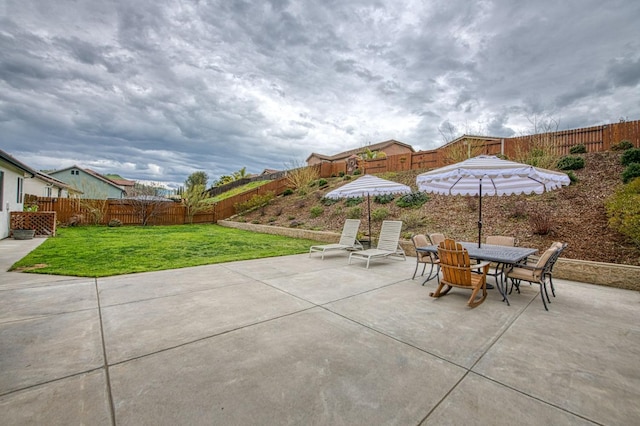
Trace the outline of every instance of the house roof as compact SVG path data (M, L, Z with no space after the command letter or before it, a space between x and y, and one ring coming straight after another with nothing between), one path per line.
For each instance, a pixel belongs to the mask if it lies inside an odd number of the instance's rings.
M118 189L121 191L126 192L123 188L117 185L116 183L102 175L90 169L87 169L74 165L69 167L51 172L49 174L56 174L67 171L72 169L76 169L81 170L86 173L105 183Z
M312 157L316 157L323 160L332 161L343 159L345 159L353 155L356 155L368 149L372 151L377 151L382 150L387 147L391 145L398 145L403 146L411 150L411 152L416 152L412 146L393 139L389 140L353 149L336 154L332 155L327 155L315 153L310 154L306 161L309 161Z
M48 174L38 171L36 171L36 177L52 185L65 189L70 192L81 193L83 192L79 190L60 180L48 175Z
M36 175L37 171L33 169L25 164L21 162L9 154L1 150L0 151L0 159L32 175L32 177Z

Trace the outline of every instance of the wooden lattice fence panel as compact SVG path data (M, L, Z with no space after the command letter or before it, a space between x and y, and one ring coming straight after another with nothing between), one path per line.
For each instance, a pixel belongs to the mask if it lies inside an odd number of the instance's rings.
M31 229L35 230L35 236L55 236L56 232L56 211L50 211L48 212L11 212L10 221L10 229Z

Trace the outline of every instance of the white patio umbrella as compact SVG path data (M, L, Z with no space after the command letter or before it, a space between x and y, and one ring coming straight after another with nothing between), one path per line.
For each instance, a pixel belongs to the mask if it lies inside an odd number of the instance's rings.
M380 178L372 175L364 175L357 179L334 190L327 193L324 197L332 199L346 198L367 197L368 207L368 222L369 238L371 238L371 225L370 202L370 196L396 194L405 194L413 192L409 186Z
M481 155L458 163L440 168L418 175L416 181L419 189L426 192L453 195L479 195L478 246L481 247L482 219L482 196L529 194L535 193L539 194L570 184L570 178L564 173L543 169L520 163L504 160L494 156Z

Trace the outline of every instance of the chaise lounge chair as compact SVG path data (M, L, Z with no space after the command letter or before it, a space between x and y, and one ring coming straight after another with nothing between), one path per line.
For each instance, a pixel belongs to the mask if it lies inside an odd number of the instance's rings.
M349 259L349 265L354 257L362 260L366 260L366 268L368 268L371 259L376 258L381 258L393 256L401 257L406 261L406 256L403 249L400 247L399 242L402 226L402 221L383 221L380 234L378 241L377 248L360 251L355 251L350 254Z
M362 250L363 248L362 244L357 239L357 235L361 220L357 219L346 219L340 240L338 243L312 246L310 248L309 255L310 257L312 252L322 252L322 260L326 251L337 250Z

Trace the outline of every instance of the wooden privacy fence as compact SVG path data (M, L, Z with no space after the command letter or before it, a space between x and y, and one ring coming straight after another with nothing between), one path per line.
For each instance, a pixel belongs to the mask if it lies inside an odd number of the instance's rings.
M274 195L280 195L288 186L286 178L280 178L251 190L212 204L210 208L193 215L193 221L188 216L186 208L182 203L173 201L120 199L116 200L98 200L63 198L29 197L29 203L38 205L39 214L54 212L59 223L71 225L105 225L114 220L120 221L122 225L171 225L193 223L214 223L218 220L223 220L235 214L235 205L249 200L256 195L264 195L272 191Z
M444 166L471 157L484 154L489 155L501 154L511 159L515 159L520 155L527 152L536 147L544 146L552 150L555 155L561 156L570 154L570 148L583 144L588 152L608 151L622 140L628 140L636 147L640 147L640 120L636 120L591 127L495 140L495 138L483 138L462 139L445 145L433 150L393 155L380 159L359 161L359 168L362 172L371 174L397 171L431 169ZM346 165L344 161L334 163L326 162L320 164L320 177L326 178L346 172Z

